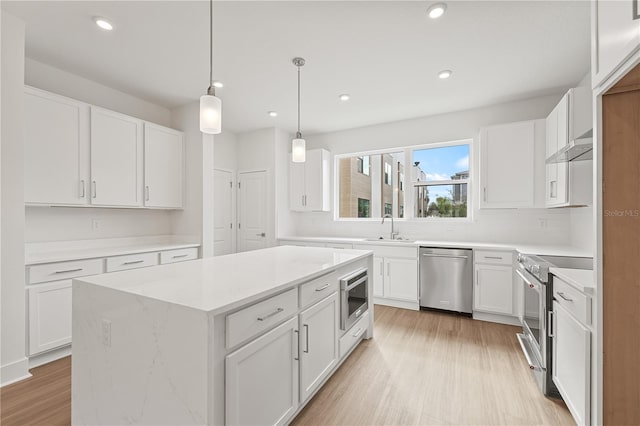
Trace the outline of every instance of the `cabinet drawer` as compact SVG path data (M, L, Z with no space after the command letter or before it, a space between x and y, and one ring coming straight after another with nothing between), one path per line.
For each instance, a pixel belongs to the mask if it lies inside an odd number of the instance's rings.
M553 295L555 300L568 311L584 324L591 325L592 309L591 297L585 295L559 278L555 276L553 278Z
M369 324L369 312L365 312L365 313L352 328L348 331L340 338L339 345L339 354L341 359L357 344L367 331Z
M179 262L197 259L198 255L198 249L194 247L194 248L179 249L160 252L160 264L166 264Z
M324 276L301 285L300 290L301 307L305 307L328 296L339 289L339 280L336 272L332 272Z
M157 251L152 253L144 253L111 257L106 259L106 272L112 272L132 269L158 265L158 255Z
M82 260L35 265L28 268L29 283L31 284L61 280L84 276L99 274L103 273L103 263L102 259L87 259Z
M416 259L418 258L418 247L393 247L389 245L396 243L389 243L385 246L379 245L354 244L353 249L364 250L370 250L374 252L374 256L379 257L409 258Z
M501 251L496 251L476 250L474 254L476 264L477 263L494 264L513 265L513 252Z
M226 344L227 348L231 348L240 343L270 328L278 323L282 320L296 313L298 308L298 289L296 288L243 309L227 316L226 321Z

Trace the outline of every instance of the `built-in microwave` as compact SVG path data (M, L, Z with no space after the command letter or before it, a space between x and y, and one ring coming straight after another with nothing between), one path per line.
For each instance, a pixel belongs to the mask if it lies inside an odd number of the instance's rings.
M341 330L347 330L368 310L368 275L366 269L360 269L340 279L341 305Z

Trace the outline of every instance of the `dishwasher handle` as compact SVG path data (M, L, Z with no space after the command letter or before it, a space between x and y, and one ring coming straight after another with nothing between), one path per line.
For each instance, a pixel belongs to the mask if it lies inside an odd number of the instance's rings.
M423 253L422 256L427 257L434 257L447 258L464 259L468 259L468 256L464 255L449 255L445 254L427 253Z

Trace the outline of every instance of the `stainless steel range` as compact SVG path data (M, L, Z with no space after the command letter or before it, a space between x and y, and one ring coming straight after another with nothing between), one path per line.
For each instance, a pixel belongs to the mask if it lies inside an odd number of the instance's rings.
M548 256L542 256L523 254L519 254L517 273L521 277L523 288L523 313L521 319L523 333L517 335L522 349L535 379L543 393L548 396L560 396L552 380L552 341L551 337L553 285L549 268L554 267L581 269L593 269L593 258Z

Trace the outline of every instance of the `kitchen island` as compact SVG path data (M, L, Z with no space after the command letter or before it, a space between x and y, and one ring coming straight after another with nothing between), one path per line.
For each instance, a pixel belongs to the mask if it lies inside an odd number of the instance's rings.
M73 289L72 424L281 424L290 421L304 406L363 338L373 338L373 309L371 281L366 274L373 269L371 251L297 247L278 247L181 263L74 279Z

